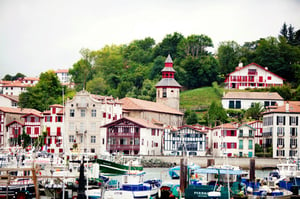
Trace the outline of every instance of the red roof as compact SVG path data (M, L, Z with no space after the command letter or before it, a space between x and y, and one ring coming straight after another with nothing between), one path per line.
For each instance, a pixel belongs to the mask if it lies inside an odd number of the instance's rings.
M280 106L276 108L268 110L265 112L264 113L264 114L271 113L300 113L300 101L287 101L289 102L284 102L286 103L282 106Z
M54 72L56 73L68 73L69 71L69 69L59 69Z
M215 130L217 128L230 129L236 129L236 127L231 123L224 123L226 124L222 124L220 125L215 127Z
M16 102L19 102L19 96L11 95L0 94L0 96L2 96Z
M127 97L120 100L123 103L122 108L125 110L140 110L156 112L174 114L181 115L185 115L183 113L173 108L172 108L160 103L143 100L132 98Z
M162 129L162 127L154 124L151 122L143 119L137 118L128 117L124 117L112 122L102 126L103 127L107 127L111 126L116 123L117 123L121 120L128 120L141 126L145 128L149 128Z
M0 111L7 113L25 114L29 114L31 113L36 115L40 115L42 113L39 111L34 109L22 108L24 109L20 108L4 107L0 107Z
M243 67L236 67L236 70L228 74L227 76L230 76L231 74L236 72L240 70L250 66L253 65L254 65L266 71L267 72L268 72L274 75L283 80L285 80L285 79L268 70L261 66L255 63L251 63ZM228 78L226 78L225 83L227 79Z
M23 125L25 124L18 121L15 120L11 122L6 125L7 126L9 126L13 124L13 123L17 123L21 125L21 126L25 126Z

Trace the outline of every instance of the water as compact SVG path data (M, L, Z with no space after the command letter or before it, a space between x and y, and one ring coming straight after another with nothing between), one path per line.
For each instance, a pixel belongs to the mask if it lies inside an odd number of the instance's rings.
M171 179L168 173L169 168L144 168L145 173L146 171L144 178L145 180L157 178L155 179L161 179L163 181L167 181ZM272 170L255 170L255 177L257 178L261 178L261 179L266 177L270 174L268 173Z

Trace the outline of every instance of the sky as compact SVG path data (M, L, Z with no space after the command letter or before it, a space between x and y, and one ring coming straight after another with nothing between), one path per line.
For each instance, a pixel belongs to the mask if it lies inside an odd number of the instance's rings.
M186 37L193 34L204 34L211 38L214 44L213 53L222 41L235 41L241 45L245 42L253 41L271 36L277 37L284 22L288 25L291 24L296 30L300 29L300 0L16 0L0 0L0 76L1 80L6 74L13 76L20 72L28 77L39 77L40 73L50 70L66 69L70 68L81 58L80 49L85 48L92 50L100 50L106 45L114 45L128 44L134 40L150 37L154 39L156 43L160 43L167 34L180 33Z

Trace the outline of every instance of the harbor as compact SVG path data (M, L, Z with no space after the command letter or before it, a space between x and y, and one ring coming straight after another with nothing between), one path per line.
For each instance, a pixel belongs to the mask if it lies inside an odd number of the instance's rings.
M297 198L299 191L299 164L295 161L253 158L235 158L221 157L215 158L146 156L141 158L132 156L124 157L111 156L110 159L102 157L85 156L81 159L65 161L51 155L32 159L31 155L23 157L17 161L16 156L5 160L5 156L1 157L0 180L1 187L0 198L49 199L69 198L108 199L116 199L120 197L135 199L139 198L152 199L165 199L184 198L188 199L201 198L272 198L276 199L287 198ZM268 160L268 164L261 164ZM243 168L235 164L244 165ZM171 166L166 166L166 162Z

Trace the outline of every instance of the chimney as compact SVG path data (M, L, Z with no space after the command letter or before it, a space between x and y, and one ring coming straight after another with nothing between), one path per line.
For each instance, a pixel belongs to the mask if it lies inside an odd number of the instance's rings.
M268 70L268 67L265 67L265 70Z
M285 109L286 112L289 112L289 104L290 103L286 102Z
M240 61L238 66L240 67L243 67L243 63L241 62Z

